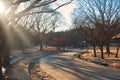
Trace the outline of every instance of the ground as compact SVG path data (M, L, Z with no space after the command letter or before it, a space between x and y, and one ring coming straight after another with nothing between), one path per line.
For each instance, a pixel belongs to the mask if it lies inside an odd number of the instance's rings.
M104 47L104 59L101 59L101 54L99 49L97 47L96 53L97 51L97 57L94 57L93 49L92 48L87 50L89 51L81 55L81 59L83 59L83 60L92 62L95 61L93 62L97 61L95 62L99 61L103 62L109 65L107 66L109 67L116 68L120 69L120 52L119 50L118 58L115 58L116 48L117 47L112 47L110 48L111 54L110 53L108 57L108 53L107 55L106 51Z
M37 48L33 48L35 49L27 49L24 54L23 54L21 50L12 51L12 54L10 55L15 56L12 58L20 58L20 60L19 60L10 66L10 67L7 72L7 74L9 78L9 80L32 80L30 79L35 80L40 80L41 76L40 78L40 75L37 74L40 74L35 72L42 72L42 74L45 74L45 72L40 69L38 63L33 61L36 61L34 60L38 58L40 59L42 57L52 54L60 53L60 51L56 51L55 48L48 48L42 51L41 51Z
M81 50L77 50L71 49L73 50L70 50L75 52L64 53L54 50L56 49L50 48L45 49L47 50L40 51L36 48L32 49L27 49L23 55L22 51L13 51L11 55L16 57L13 58L19 58L21 59L14 63L13 63L9 69L9 71L7 72L9 79L10 80L89 80L87 79L94 80L98 79L101 80L119 80L120 78L119 73L120 75L120 70L112 69L113 68L108 68L103 66L88 62L81 60L77 58L76 58L72 56L81 52Z
M88 62L87 62L83 60L81 60L72 56L75 54L78 54L75 52L67 52L69 53L64 53L48 56L44 58L41 59L41 63L40 65L42 69L52 76L57 80L119 80L120 78L120 70L116 69L114 69L103 66Z

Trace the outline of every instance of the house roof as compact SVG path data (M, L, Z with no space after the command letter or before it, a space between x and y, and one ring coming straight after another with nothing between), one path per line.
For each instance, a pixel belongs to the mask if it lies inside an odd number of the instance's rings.
M120 33L112 37L112 39L120 39Z

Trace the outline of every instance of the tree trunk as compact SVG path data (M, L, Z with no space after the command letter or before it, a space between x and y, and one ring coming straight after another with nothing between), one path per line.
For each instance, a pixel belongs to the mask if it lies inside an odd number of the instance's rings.
M40 50L43 50L42 40L41 42L40 40Z
M47 49L47 44L45 45L46 47Z
M22 52L24 55L25 51L25 47L23 46Z
M1 55L3 55L3 51L5 46L5 33L4 35L5 31L4 33L4 28L1 21L0 22L0 80L3 80L2 69L2 65L3 61L2 60L3 56Z
M1 48L0 49L0 80L3 80L2 69L2 52L3 52Z
M97 46L93 45L93 51L94 49L93 53L94 51L94 57L97 57L96 52L96 47Z
M120 47L120 43L118 43L117 50L115 57L116 58L118 58L119 49Z
M6 28L7 33L4 33L5 37L5 44L3 45L5 45L4 49L3 60L3 65L4 67L8 67L10 64L10 48L12 44L10 44L11 42L12 37L11 36L11 32L7 29Z
M3 62L2 57L3 59L3 52L5 43L4 42L4 38L5 37L1 36L2 33L0 32L0 39L1 37L0 42L0 80L3 80L2 70Z
M103 46L100 47L101 53L101 59L104 59L103 48Z
M56 49L60 51L60 47L56 47L58 48Z
M4 50L3 59L3 65L4 67L8 67L10 64L10 47L7 45Z
M26 47L24 41L22 41L22 52L24 55Z
M106 52L108 55L109 57L110 51L110 45L108 43L106 46Z

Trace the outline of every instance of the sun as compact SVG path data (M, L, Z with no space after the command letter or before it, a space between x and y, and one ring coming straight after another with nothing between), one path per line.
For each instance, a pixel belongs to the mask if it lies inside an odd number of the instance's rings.
M0 13L4 13L5 9L5 7L2 1L0 1Z

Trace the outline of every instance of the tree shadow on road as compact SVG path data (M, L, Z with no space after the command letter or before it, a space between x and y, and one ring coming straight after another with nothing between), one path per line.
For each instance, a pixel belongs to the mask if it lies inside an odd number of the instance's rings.
M55 57L56 56L52 57L51 56L51 60L49 59L45 61L49 61L46 63L48 63L54 67L66 72L76 76L82 80L88 79L101 80L109 79L110 80L119 80L120 78L119 73L120 75L120 71L112 71L112 72L111 74L109 70L111 69L102 68L95 66L94 67L95 63L93 66L85 63L83 61L80 63L79 61L79 63L75 61L76 60L70 58L58 57L59 56ZM115 74L118 73L117 75Z

